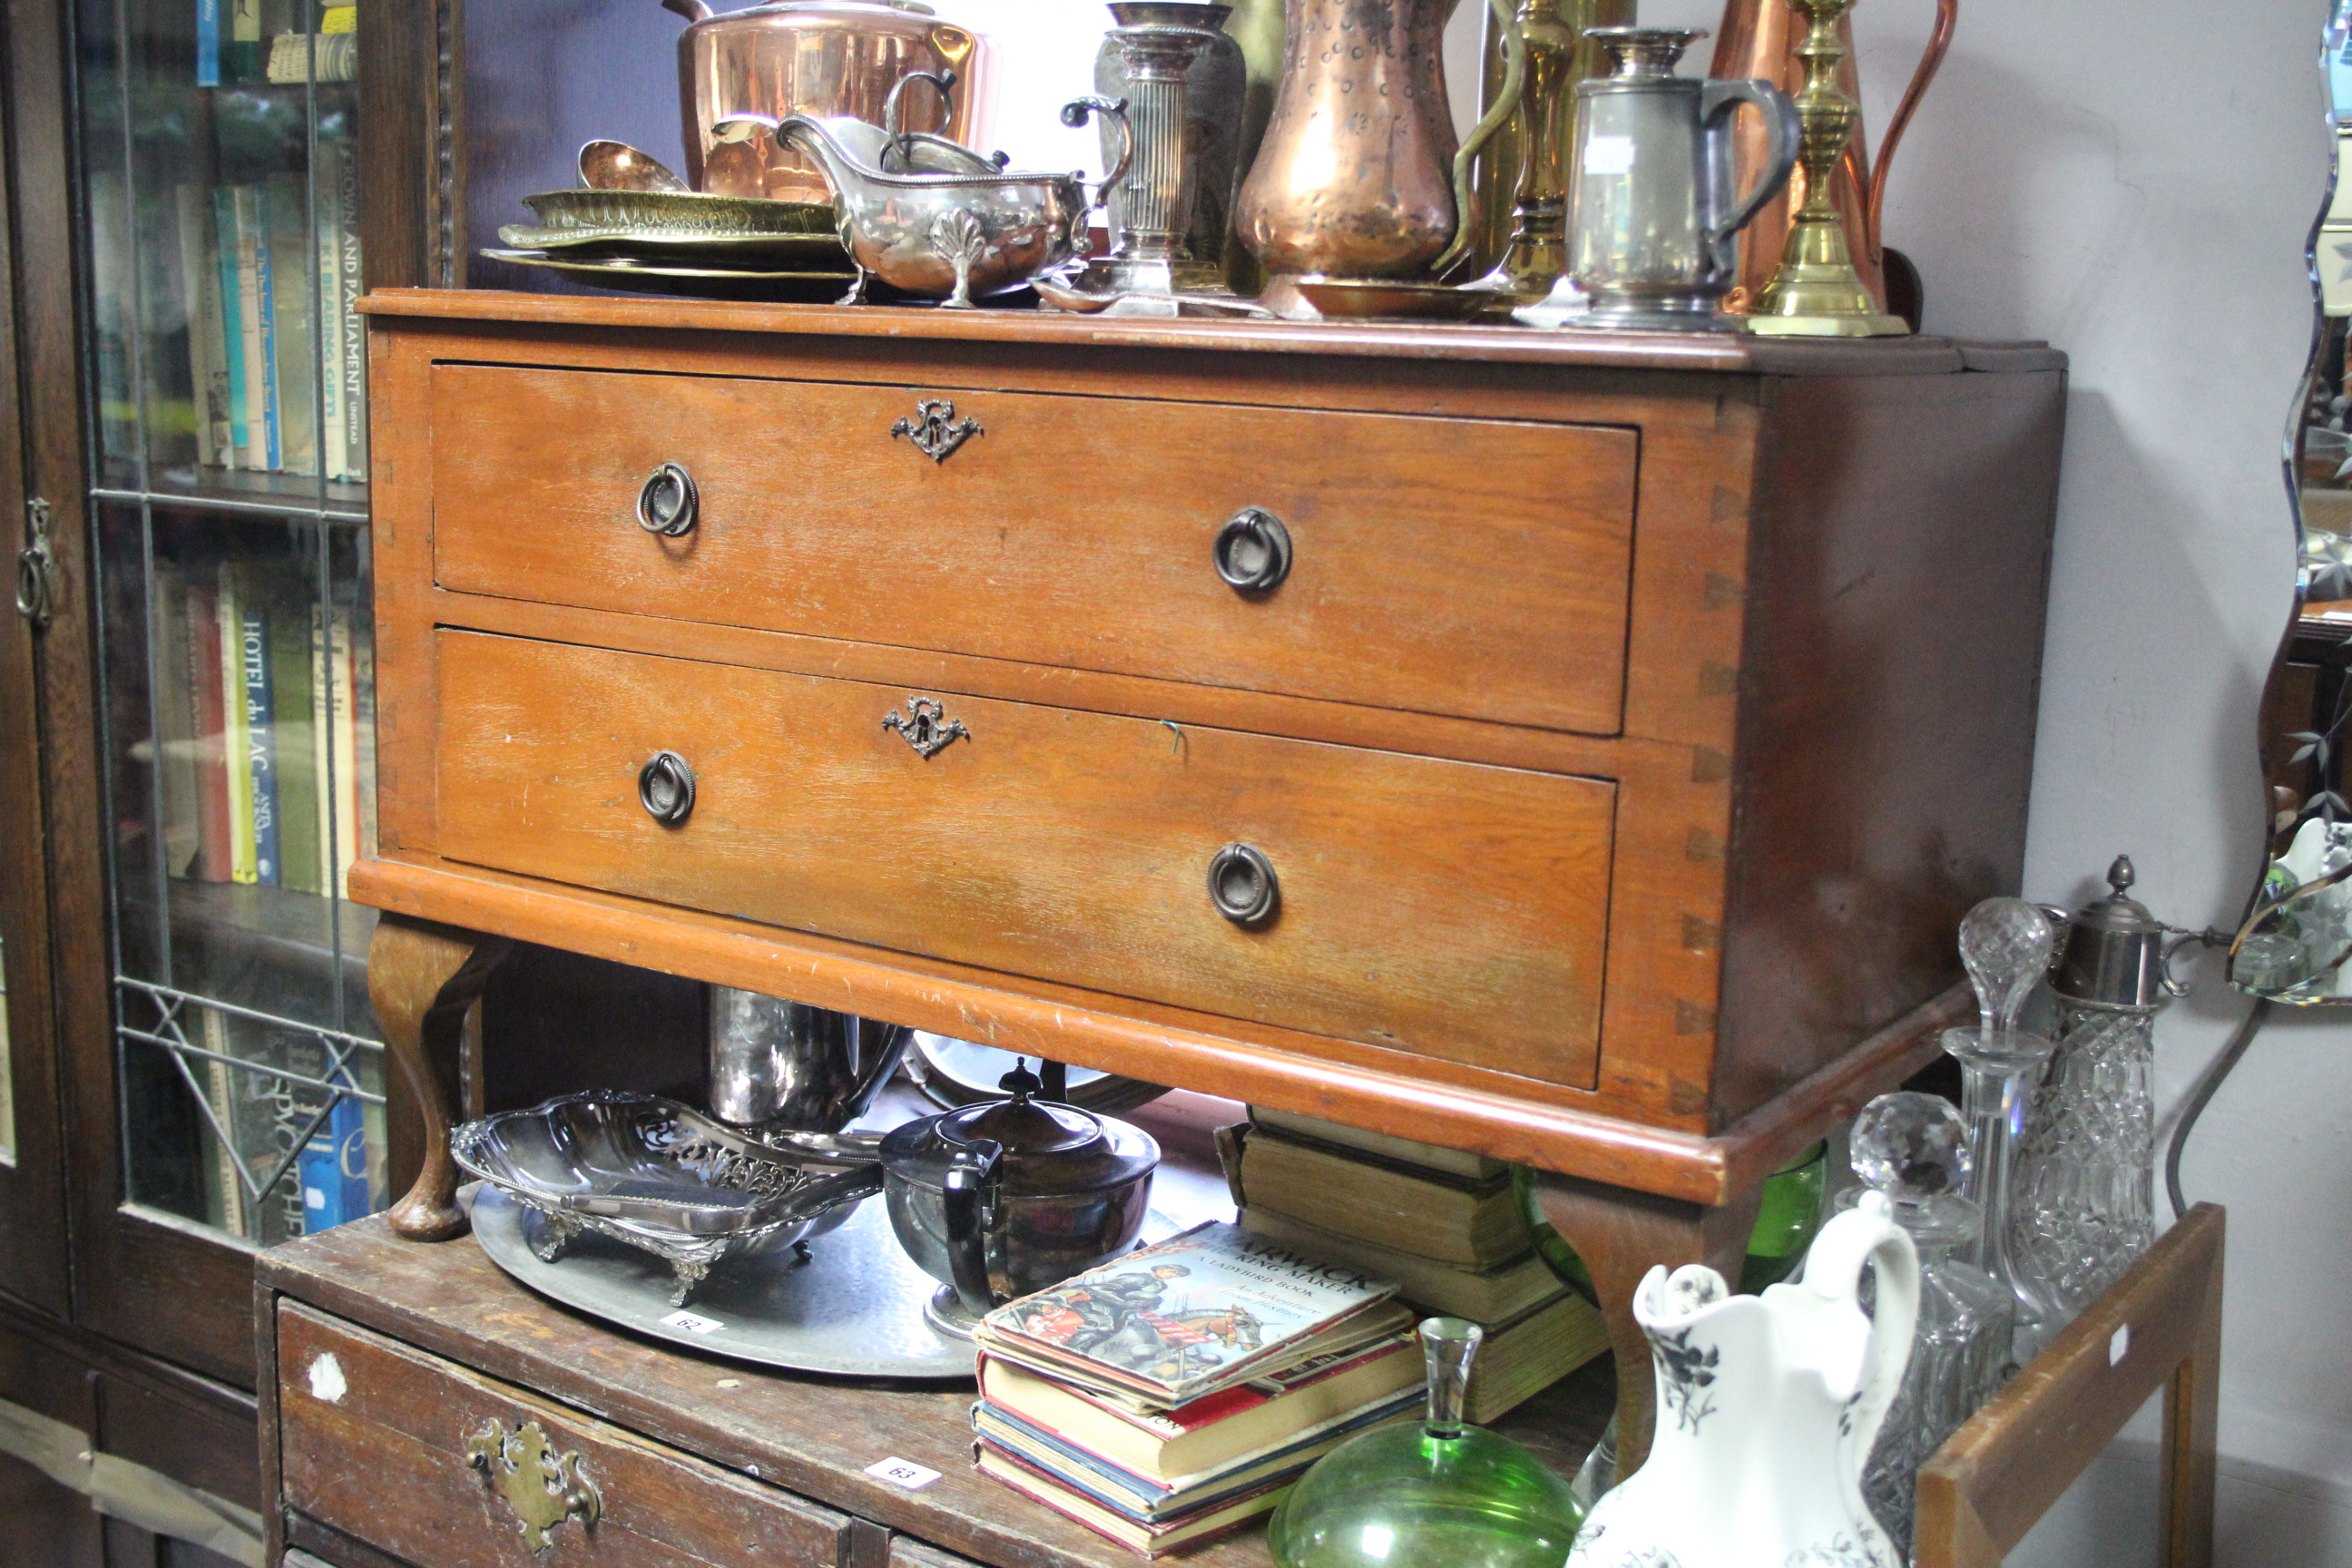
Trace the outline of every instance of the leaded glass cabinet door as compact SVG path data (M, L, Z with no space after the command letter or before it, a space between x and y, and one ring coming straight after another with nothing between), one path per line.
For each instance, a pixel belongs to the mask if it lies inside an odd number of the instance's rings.
M356 10L307 0L71 0L77 57L87 503L106 863L111 1071L120 1132L118 1224L173 1238L168 1253L234 1254L361 1217L385 1203L383 1060L363 979L373 913L341 898L351 862L373 841L373 714L360 218ZM250 1302L203 1303L205 1361L219 1363Z
M0 545L20 574L18 605L0 615L0 1294L62 1316L68 1305L61 1131L49 984L47 887L42 849L41 788L36 646L55 616L46 596L59 586L45 546L48 509L32 505L22 458L10 218L15 203L0 200L0 295L11 307L0 316ZM6 170L5 123L0 123L0 171Z

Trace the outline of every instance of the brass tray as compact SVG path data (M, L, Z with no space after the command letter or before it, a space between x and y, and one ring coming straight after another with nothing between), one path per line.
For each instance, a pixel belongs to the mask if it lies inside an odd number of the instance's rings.
M682 264L729 265L835 268L845 267L848 254L833 233L686 232L645 228L543 227L510 224L498 230L505 247L566 257L616 257L657 264L673 260Z
M694 193L598 190L580 188L525 195L522 199L537 216L541 229L562 231L601 231L637 234L655 232L675 237L703 235L810 235L836 236L835 208L829 203L786 202Z
M830 301L838 299L855 279L848 268L796 268L697 266L681 259L550 255L544 251L488 248L478 253L486 258L525 267L543 268L614 290L685 297L751 300Z

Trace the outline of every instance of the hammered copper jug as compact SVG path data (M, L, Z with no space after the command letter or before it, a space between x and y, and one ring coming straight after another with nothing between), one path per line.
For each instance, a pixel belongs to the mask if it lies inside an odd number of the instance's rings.
M1881 309L1887 309L1887 290L1879 222L1888 167L1903 132L1944 58L1956 24L1958 0L1938 0L1934 31L1876 154L1874 175L1865 128L1857 118L1852 141L1832 178L1833 193L1855 269ZM1792 94L1804 85L1804 62L1795 53L1807 30L1788 0L1727 0L1709 76L1726 79L1762 79ZM1806 201L1806 179L1801 167L1781 195L1758 216L1747 233L1737 286L1725 305L1733 313L1747 313L1778 268L1785 250L1792 216ZM1763 166L1766 150L1761 126L1743 121L1735 136L1736 179L1743 189ZM1853 54L1850 22L1840 21L1840 33L1850 50L1838 73L1841 90L1860 102L1859 79Z
M1236 204L1236 232L1272 281L1282 278L1412 279L1449 246L1457 221L1449 169L1456 143L1439 58L1449 0L1287 0L1288 37L1274 113Z

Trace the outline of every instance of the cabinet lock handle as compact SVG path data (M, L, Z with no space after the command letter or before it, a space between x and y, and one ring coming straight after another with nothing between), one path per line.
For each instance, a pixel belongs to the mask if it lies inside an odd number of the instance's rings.
M698 489L688 468L676 462L664 462L644 481L637 497L635 513L638 523L646 531L670 538L681 537L693 530L698 521Z
M467 1463L483 1473L491 1489L507 1503L526 1542L536 1554L545 1554L557 1543L551 1531L570 1520L591 1531L602 1516L602 1497L591 1479L582 1472L579 1453L560 1453L535 1418L509 1432L493 1416L466 1438Z
M690 765L678 753L665 750L653 756L642 768L638 776L639 800L646 810L656 821L671 827L685 823L693 810L696 798L696 776Z
M1240 927L1255 928L1268 924L1278 911L1280 901L1279 881L1271 862L1258 848L1234 842L1219 848L1210 862L1207 879L1209 896L1219 913Z
M1257 507L1246 507L1236 512L1223 524L1213 541L1213 558L1219 575L1227 584L1246 596L1270 593L1285 580L1291 566L1292 545L1286 527L1276 515Z

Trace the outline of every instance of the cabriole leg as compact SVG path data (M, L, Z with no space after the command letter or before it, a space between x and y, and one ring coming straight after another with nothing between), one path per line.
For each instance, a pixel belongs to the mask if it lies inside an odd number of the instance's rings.
M414 1184L389 1211L394 1232L412 1241L440 1241L464 1233L467 1221L456 1202L457 1173L449 1155L449 1135L465 1015L493 970L513 949L510 941L386 913L379 921L369 952L369 993L399 1080L414 1113L411 1136L419 1164Z
M1638 1469L1651 1447L1654 1415L1651 1352L1633 1316L1632 1297L1651 1267L1706 1263L1737 1286L1761 1198L1760 1186L1725 1206L1709 1206L1547 1173L1539 1176L1539 1195L1546 1217L1575 1250L1592 1278L1612 1342L1619 1382L1617 1415L1619 1480Z

